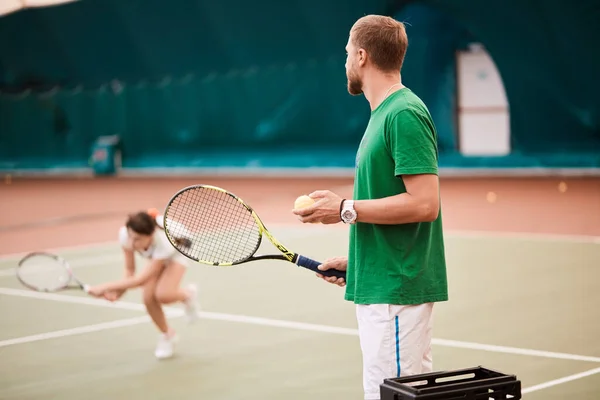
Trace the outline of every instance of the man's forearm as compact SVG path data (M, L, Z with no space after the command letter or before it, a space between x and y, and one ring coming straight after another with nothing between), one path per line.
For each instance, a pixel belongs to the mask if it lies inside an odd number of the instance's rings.
M429 222L433 221L437 218L439 210L439 201L436 199L419 199L407 193L401 194L379 199L367 200L355 200L354 207L357 213L357 222L376 224L385 224L389 225L422 222Z

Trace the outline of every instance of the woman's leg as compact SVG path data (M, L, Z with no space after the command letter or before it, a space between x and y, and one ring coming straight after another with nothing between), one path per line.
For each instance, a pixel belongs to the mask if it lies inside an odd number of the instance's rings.
M168 334L169 328L161 305L155 295L160 275L155 277L150 278L143 287L143 300L147 311L152 320L162 334Z
M156 299L162 304L169 304L177 302L185 302L189 296L189 292L179 287L186 270L185 267L175 262L169 262L159 278L155 292Z
M159 277L155 293L157 301L163 304L169 304L177 302L181 302L185 304L186 308L186 313L190 321L195 320L197 316L197 306L196 304L197 290L196 286L192 284L184 289L179 286L186 271L186 267L177 261L170 261L165 268L164 272Z
M156 297L157 286L160 279L165 270L164 270L157 276L150 278L143 287L143 300L147 311L155 325L161 333L159 337L157 345L155 349L155 356L159 359L163 359L171 357L173 353L174 342L176 338L175 333L168 325L162 306Z

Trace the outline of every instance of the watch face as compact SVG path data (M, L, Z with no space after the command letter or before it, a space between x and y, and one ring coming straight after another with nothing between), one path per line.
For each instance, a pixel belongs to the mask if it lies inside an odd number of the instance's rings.
M349 220L353 218L353 214L352 211L348 210L347 210L345 211L344 211L343 215L344 219Z

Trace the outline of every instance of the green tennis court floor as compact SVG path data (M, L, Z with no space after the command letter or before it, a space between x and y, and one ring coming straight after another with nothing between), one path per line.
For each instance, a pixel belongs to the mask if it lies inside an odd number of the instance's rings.
M212 399L361 399L361 360L353 305L343 300L343 289L318 281L312 273L283 262L267 261L226 269L193 264L184 280L200 284L203 313L199 322L187 326L179 304L169 308L170 319L180 336L176 358L159 362L152 356L158 333L144 313L140 290L129 291L119 303L111 303L74 292L55 294L36 293L23 288L14 277L15 258L0 258L0 400L30 399ZM522 382L524 399L563 399L591 400L600 398L600 244L590 241L447 234L450 302L436 304L434 336L434 370L450 370L480 365L518 376ZM116 243L58 252L69 260L80 278L92 284L122 276L122 258ZM305 229L278 227L272 230L289 247L318 259L346 254L346 230L317 227ZM270 242L262 246L270 253Z

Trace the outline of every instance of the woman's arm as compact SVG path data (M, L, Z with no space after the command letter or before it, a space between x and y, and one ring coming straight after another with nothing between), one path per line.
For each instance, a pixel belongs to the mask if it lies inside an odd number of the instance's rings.
M124 247L122 248L124 255L125 260L124 277L129 278L134 276L136 267L135 264L135 254L133 250ZM111 301L115 301L119 299L123 296L127 289L116 290L106 291L103 295L104 299Z
M120 280L91 287L89 293L96 296L101 296L108 291L115 291L124 290L144 285L150 278L159 274L164 265L164 259L153 259L149 264L141 273L136 276L129 276Z
M135 274L135 256L133 250L123 248L124 255L125 261L125 278L133 277Z

